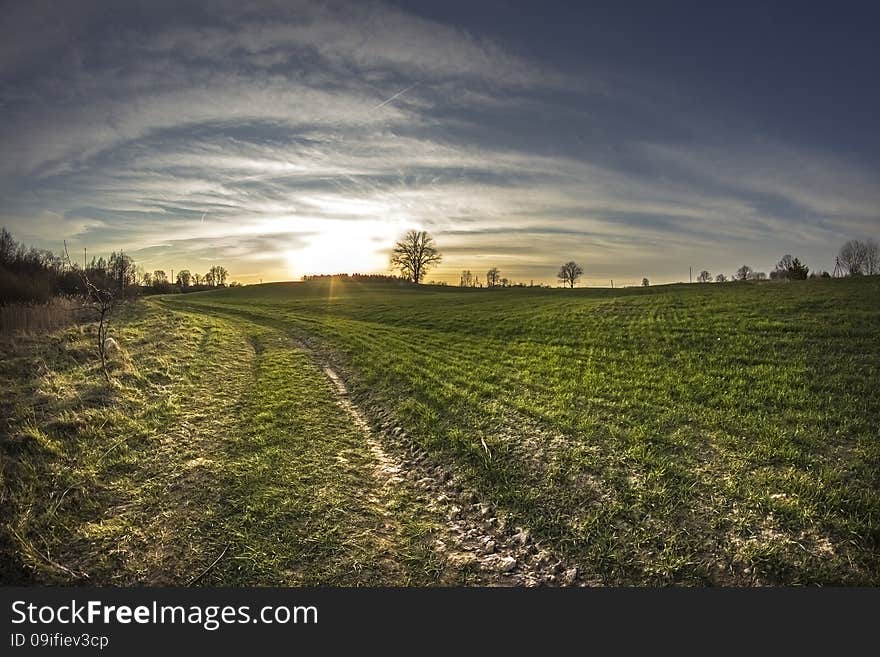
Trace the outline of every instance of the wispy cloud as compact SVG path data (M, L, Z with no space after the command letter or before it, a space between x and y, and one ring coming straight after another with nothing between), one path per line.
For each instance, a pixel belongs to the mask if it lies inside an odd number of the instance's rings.
M232 2L214 11L158 12L149 20L108 21L103 14L65 5L55 18L16 7L0 31L0 195L0 221L22 237L54 247L63 236L98 251L124 247L150 268L184 267L221 258L243 279L289 278L341 244L339 266L383 268L385 250L402 227L419 224L435 232L447 255L438 275L453 277L458 269L498 265L519 279L551 280L559 258L583 260L591 281L622 277L680 279L687 264L733 269L743 257L764 268L785 251L797 249L827 268L827 244L875 227L880 219L877 172L804 145L753 137L748 120L723 125L657 82L591 68L576 76L523 57L507 45L382 3L266 3L259 12Z

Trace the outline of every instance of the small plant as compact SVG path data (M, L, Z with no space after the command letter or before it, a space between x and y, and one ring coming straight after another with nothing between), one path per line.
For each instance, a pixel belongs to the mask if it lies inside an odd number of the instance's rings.
M111 287L99 287L92 283L85 269L79 269L83 295L83 305L94 313L98 320L97 345L103 373L106 380L110 383L110 376L107 364L107 342L110 319L116 304L117 297ZM74 270L78 269L71 262L65 240L64 247L64 264Z

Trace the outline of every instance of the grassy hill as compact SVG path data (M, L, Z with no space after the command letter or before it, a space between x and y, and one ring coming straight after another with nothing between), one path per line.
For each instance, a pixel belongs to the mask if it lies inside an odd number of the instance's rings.
M4 362L9 432L17 453L6 449L5 494L13 503L3 520L18 548L14 566L48 579L71 577L55 566L140 582L159 571L178 584L226 547L231 554L205 576L207 582L466 583L482 580L438 555L434 543L447 518L431 511L433 500L404 483L382 484L369 474L371 456L316 363L333 365L374 430L392 426L474 499L494 509L503 524L524 531L577 569L584 582L614 584L880 584L880 339L880 278L781 283L665 286L624 290L466 289L330 282L276 284L157 298L132 311L116 332L126 350L108 392L69 335L22 345ZM137 541L106 565L81 559L83 552L127 542L164 505L172 472L185 495L191 477L212 522L171 500L168 522L152 522L176 554L145 557ZM69 509L69 493L48 521L38 498L63 493L66 471L86 468L90 477ZM7 474L25 463L35 472L25 492ZM81 452L108 448L120 439L125 444L100 461ZM28 420L26 394L48 401ZM29 378L23 362L37 358L46 372ZM62 481L50 490L36 475L46 469Z

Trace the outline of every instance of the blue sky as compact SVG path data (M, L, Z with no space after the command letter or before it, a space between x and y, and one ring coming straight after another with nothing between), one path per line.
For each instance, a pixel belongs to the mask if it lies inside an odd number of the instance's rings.
M430 230L444 253L444 263L428 277L457 282L459 270L498 267L513 280L553 282L559 263L573 258L583 265L587 284L686 281L689 266L729 274L743 263L768 272L784 253L796 254L814 269L831 269L838 246L848 238L880 237L880 96L874 10L868 5L829 4L819 11L803 3L554 3L432 2L7 3L0 35L0 221L21 240L57 250L65 238L73 249L99 254L123 248L147 269L204 270L219 262L240 281L287 280L318 271L387 271L387 251L396 236L411 226Z

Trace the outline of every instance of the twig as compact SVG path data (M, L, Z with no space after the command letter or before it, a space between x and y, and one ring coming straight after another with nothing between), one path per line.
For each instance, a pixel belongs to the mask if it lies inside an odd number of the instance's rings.
M224 548L220 555L205 569L197 576L190 580L187 584L187 586L191 586L198 582L211 570L216 566L225 555L230 547L228 543Z

